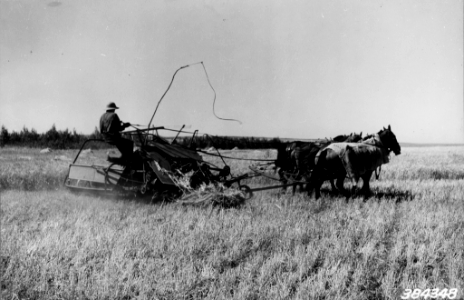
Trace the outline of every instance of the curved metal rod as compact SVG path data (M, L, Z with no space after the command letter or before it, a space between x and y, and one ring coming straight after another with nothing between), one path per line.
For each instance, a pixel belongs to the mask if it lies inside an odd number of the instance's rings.
M178 71L179 71L184 68L188 67L190 65L185 65L187 66L183 66L176 70L174 74L168 87L158 102L158 103L152 116L148 124L148 128L150 127L154 117L158 109L161 102L170 88L173 83L175 77Z
M203 62L200 63L202 64L207 80L209 85L213 91L214 92L213 109L213 113L215 117L221 120L229 121L233 121L238 122L241 126L242 122L240 121L235 119L225 118L219 117L215 112L216 93L216 92L211 83L207 72L205 67L203 63Z
M222 118L216 115L215 111L216 93L216 92L211 83L207 72L203 62L199 62L188 65L183 66L176 70L174 74L168 87L158 102L157 107L156 105L155 111L150 120L150 121L148 125L149 128L157 111L161 102L171 87L173 83L175 77L178 71L185 68L192 66L192 65L201 64L204 70L205 75L207 80L210 87L213 91L214 95L213 104L213 113L216 118L227 121L234 121L240 123L238 124L242 124L242 122L238 120L234 119Z
M182 69L189 67L189 66L199 64L203 62L198 62L192 64L183 66L176 70L174 74L168 87L158 102L158 103L148 125L149 128L151 124L156 113L161 102L171 87L175 77L178 71L179 71Z

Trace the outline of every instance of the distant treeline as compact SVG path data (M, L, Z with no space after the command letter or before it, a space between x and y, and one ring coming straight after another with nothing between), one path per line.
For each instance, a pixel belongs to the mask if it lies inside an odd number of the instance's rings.
M213 147L220 149L231 149L235 148L242 149L265 149L276 148L279 143L280 145L281 140L277 138L269 139L264 138L244 137L233 137L211 136L197 136L194 140L192 146L196 148L201 148L203 149ZM175 141L186 147L190 147L191 137L185 137Z
M0 147L9 146L40 148L65 149L76 149L80 148L84 141L88 139L100 139L101 135L96 127L92 134L88 135L77 133L75 129L71 131L67 130L57 130L54 124L51 129L44 133L39 133L34 129L29 129L25 127L19 132L14 131L10 132L2 125L0 136ZM270 139L249 137L232 137L210 136L203 135L195 137L194 141L192 146L198 148L206 148L215 147L219 149L232 149L236 147L240 149L265 149L274 148L282 141L277 138ZM179 137L175 143L188 147L190 147L191 137Z
M54 124L51 129L44 133L39 133L34 129L29 129L25 127L19 132L14 131L10 132L2 125L0 136L0 146L3 147L7 145L12 146L38 148L67 149L78 149L86 139L93 138L99 138L100 135L97 129L91 135L78 134L74 128L72 132L67 129L65 130L57 130Z

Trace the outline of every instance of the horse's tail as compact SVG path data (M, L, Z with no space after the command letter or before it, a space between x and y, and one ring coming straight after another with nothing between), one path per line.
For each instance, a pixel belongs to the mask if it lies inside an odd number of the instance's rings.
M326 160L327 153L328 149L326 148L324 148L317 153L314 159L314 170L319 171L323 169L323 166Z
M328 149L321 149L316 155L314 159L314 164L315 164L310 176L309 176L307 188L309 193L315 186L320 180L323 180L324 174L324 167L326 163L326 158Z

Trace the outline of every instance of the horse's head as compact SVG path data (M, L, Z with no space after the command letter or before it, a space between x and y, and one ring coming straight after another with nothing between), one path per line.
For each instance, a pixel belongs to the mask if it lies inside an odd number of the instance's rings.
M343 142L350 136L344 135L339 135L333 138L332 139L333 142Z
M380 139L384 145L390 151L392 151L397 155L401 154L401 148L397 140L395 135L391 130L390 124L389 126L388 124L388 128L382 128L384 129L378 132Z
M374 137L376 135L374 134L369 134L367 135L361 139L361 142L363 142Z
M348 142L355 143L360 141L361 139L362 141L362 133L361 131L359 135L355 133L351 133L345 140L344 142Z
M333 138L333 142L341 142L354 143L360 141L362 138L362 132L359 133L361 134L352 133L349 135L339 135Z

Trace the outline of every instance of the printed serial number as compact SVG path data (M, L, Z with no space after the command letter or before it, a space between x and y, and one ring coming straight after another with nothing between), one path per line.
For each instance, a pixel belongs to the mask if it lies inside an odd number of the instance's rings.
M457 288L447 289L445 288L441 290L437 288L433 289L424 289L426 290L418 289L405 289L402 295L401 294L401 299L417 299L421 298L426 299L430 298L434 299L438 298L445 299L455 299L457 296L458 290Z

